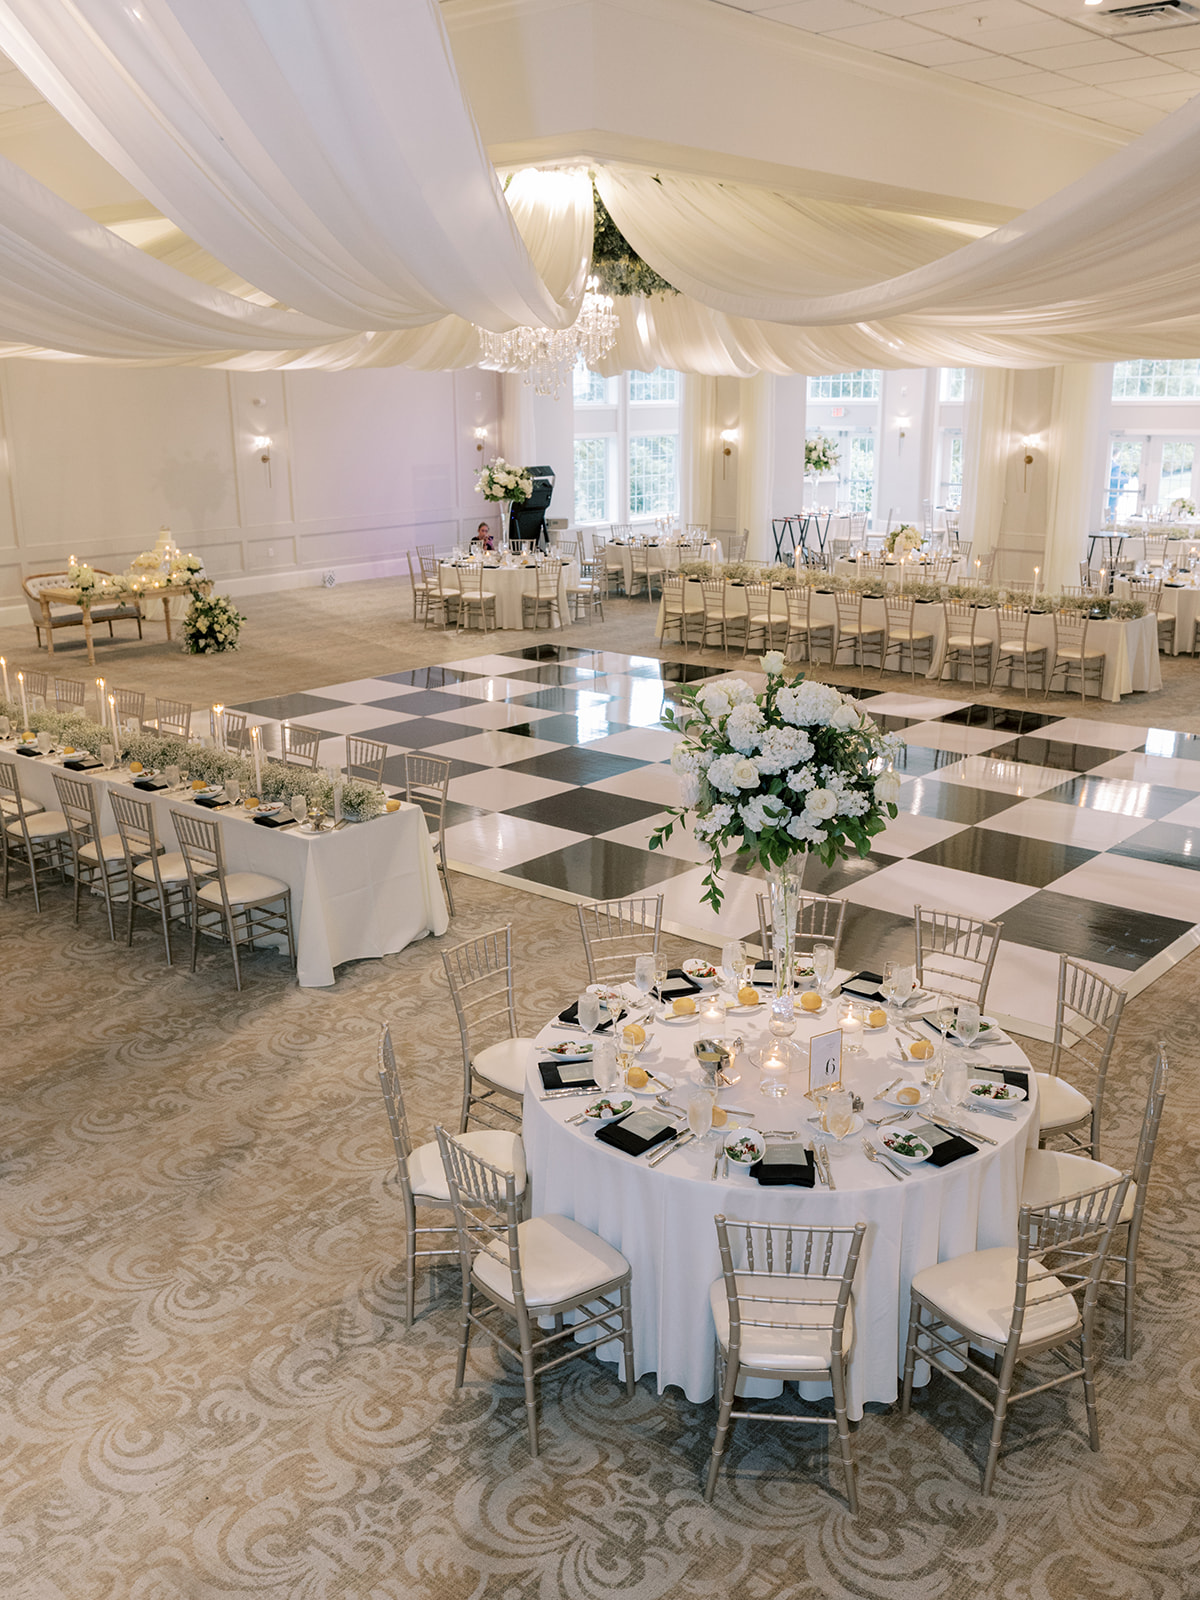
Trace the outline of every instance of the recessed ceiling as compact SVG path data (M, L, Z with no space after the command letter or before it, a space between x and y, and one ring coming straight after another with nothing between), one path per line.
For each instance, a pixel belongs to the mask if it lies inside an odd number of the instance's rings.
M1143 132L1200 91L1200 23L1118 39L1105 36L1087 24L1101 13L1079 0L977 0L955 5L933 4L928 0L717 0L721 4L810 33L817 34L1135 133Z

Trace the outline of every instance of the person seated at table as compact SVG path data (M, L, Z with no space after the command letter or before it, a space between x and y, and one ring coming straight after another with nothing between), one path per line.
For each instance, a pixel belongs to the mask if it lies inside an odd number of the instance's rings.
M486 552L494 551L494 539L489 524L485 521L480 521L475 537L472 542L473 548Z

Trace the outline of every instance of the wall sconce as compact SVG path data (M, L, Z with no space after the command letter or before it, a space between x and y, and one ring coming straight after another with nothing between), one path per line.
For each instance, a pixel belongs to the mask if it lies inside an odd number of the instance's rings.
M911 416L907 414L896 415L894 420L898 430L898 453L902 448L902 443L906 436L907 431L911 426Z
M269 436L259 435L253 439L253 448L260 452L260 460L267 468L268 484L269 488L272 482L271 477L271 459L270 452L272 441Z
M726 429L721 432L720 436L722 443L722 478L726 477L728 460L732 453L732 446L738 442L738 429Z
M1035 434L1026 436L1023 440L1023 463L1024 467L1023 484L1023 492L1027 492L1028 486L1029 468L1034 464L1034 453L1040 446L1040 436Z
M477 427L474 431L474 435L476 442L476 450L481 453L484 451L487 437L487 429L484 427Z

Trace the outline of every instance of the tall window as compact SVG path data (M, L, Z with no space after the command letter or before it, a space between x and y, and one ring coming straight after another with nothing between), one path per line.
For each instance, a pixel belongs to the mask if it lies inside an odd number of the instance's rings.
M1200 360L1140 360L1117 363L1114 367L1112 398L1116 400L1145 399L1200 399Z
M853 371L808 378L808 397L809 401L830 400L878 400L881 392L881 372L876 369L861 369Z
M873 434L851 436L847 441L845 478L851 508L855 513L872 512L875 477L875 440Z
M665 369L627 373L613 379L601 379L581 365L575 371L575 517L577 522L625 522L679 512L679 436L682 383L680 373Z
M1193 499L1192 488L1195 445L1191 440L1163 440L1159 496L1160 504L1169 506L1170 502L1178 498Z
M574 446L575 521L585 523L603 522L609 520L607 503L608 487L608 442L605 438L576 437Z
M963 437L960 429L945 428L941 432L939 470L938 503L948 509L956 509L961 504L963 479Z
M1111 440L1106 509L1110 517L1120 520L1131 516L1140 509L1141 487L1140 478L1144 441L1115 437Z
M940 370L939 389L939 401L944 404L965 401L966 383L966 368L944 368Z

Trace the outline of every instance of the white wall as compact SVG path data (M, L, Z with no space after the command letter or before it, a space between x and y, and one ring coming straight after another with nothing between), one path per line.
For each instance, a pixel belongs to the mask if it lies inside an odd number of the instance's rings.
M21 606L20 576L63 566L69 554L120 571L169 524L180 546L203 554L208 570L232 593L318 581L330 569L342 580L408 571L403 553L419 542L447 547L474 527L482 512L472 485L483 456L476 450L475 427L489 428L488 455L498 437L499 384L495 374L477 371L425 374L398 368L344 372L241 373L185 369L129 369L13 360L0 363L0 607ZM267 465L254 438L271 438Z

